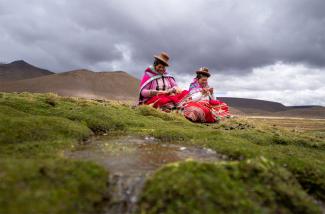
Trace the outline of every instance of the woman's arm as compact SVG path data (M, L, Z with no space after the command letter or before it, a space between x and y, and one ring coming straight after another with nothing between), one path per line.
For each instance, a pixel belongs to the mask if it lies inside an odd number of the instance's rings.
M175 79L170 77L169 79L171 87L174 88L178 87L178 86L175 80L173 80Z
M180 88L178 86L175 80L173 79L175 78L171 78L170 76L169 81L171 88L167 91L170 93L181 93L183 90Z
M151 89L152 88L148 83L148 86L144 87L141 92L141 95L146 98L152 97L157 95L160 94L165 94L174 93L172 92L176 89L163 90L159 90Z
M148 98L146 97L151 97L160 94L169 94L176 93L178 91L178 87L176 82L173 78L169 77L168 79L166 78L165 77L165 81L168 80L170 88L169 88L166 90L158 90L152 89L157 87L158 82L154 82L151 84L146 85L142 90L141 93L142 96Z
M154 96L158 94L159 92L160 91L149 89L145 89L145 88L141 91L141 95L146 98Z

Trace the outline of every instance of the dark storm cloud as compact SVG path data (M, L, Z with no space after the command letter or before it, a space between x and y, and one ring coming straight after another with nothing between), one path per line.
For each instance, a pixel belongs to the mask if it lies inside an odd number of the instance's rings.
M180 86L186 88L194 75L194 70L202 66L208 66L213 74L209 84L216 88L216 96L232 96L267 99L282 102L289 105L300 104L318 104L325 105L325 89L323 85L325 74L325 1L321 0L164 0L140 0L136 1L124 0L58 0L54 1L44 0L21 1L17 0L0 0L0 62L8 62L18 59L23 59L35 65L55 71L64 71L81 68L96 70L124 70L140 78L143 71L153 60L153 54L166 50L171 56L171 68Z
M132 68L144 66L152 61L152 54L164 50L170 53L174 67L179 72L189 72L198 66L205 65L215 70L239 72L248 71L253 68L275 63L276 61L304 63L317 67L325 66L325 2L321 0L313 0L237 1L233 0L203 1L194 0L182 1L146 1L142 0L138 1L79 1L75 0L67 1L35 1L22 2L17 0L11 1L0 0L0 15L1 33L0 42L2 49L0 58L9 60L21 57L54 70L64 70L76 67L90 67L103 62L110 63L114 61L123 60L123 52L117 47L122 45L131 51L131 59L126 64L120 64L135 73Z

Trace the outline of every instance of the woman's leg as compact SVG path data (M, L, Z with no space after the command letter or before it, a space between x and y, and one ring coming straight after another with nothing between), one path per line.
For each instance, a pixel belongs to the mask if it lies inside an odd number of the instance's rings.
M216 122L216 118L215 117L212 113L210 108L207 106L210 105L206 102L190 102L186 104L183 111L184 116L188 119L194 122L200 122L211 123Z

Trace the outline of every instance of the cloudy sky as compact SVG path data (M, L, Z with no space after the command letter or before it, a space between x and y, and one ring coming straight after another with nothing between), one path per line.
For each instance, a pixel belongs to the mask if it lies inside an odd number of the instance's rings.
M27 1L15 0L0 0L0 62L6 62L22 59L32 64L57 72L83 68L99 71L123 70L140 79L144 69L153 61L152 55L164 51L168 52L171 58L171 72L182 87L187 87L194 75L194 70L201 66L207 66L213 75L210 79L210 83L215 89L217 96L226 96L255 98L278 101L288 105L325 105L325 0L154 0L87 0L31 0Z

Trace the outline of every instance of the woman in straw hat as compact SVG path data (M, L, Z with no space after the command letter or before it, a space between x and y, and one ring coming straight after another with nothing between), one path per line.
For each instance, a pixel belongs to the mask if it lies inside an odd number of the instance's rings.
M154 55L154 63L145 70L143 77L140 84L139 97L139 104L144 104L151 105L156 108L171 109L176 108L177 105L188 95L188 91L182 91L177 85L175 79L172 75L168 73L166 69L169 65L169 58L168 53L162 52L158 55Z
M210 74L208 68L204 67L201 67L200 69L196 71L197 76L196 77L190 85L189 90L193 101L208 100L209 100L213 99L214 95L213 94L213 88L211 88L208 84L208 79L210 76Z
M229 117L230 115L228 105L225 103L215 99L213 93L213 89L208 84L208 79L210 75L208 68L202 67L196 71L197 76L190 85L189 89L189 93L192 99L184 105L183 112L184 116L188 119L195 122L215 122L225 117Z

